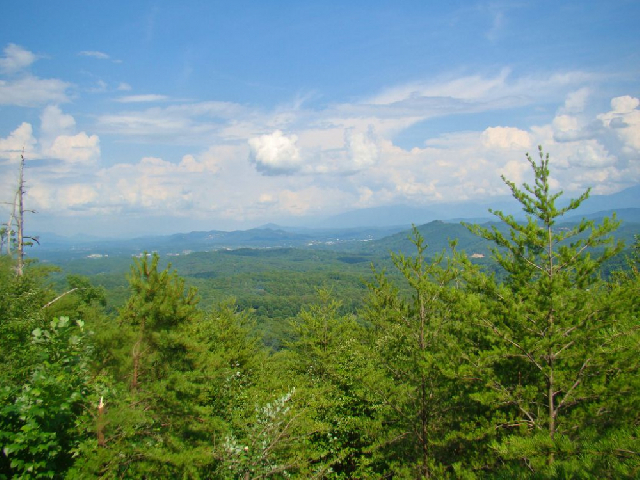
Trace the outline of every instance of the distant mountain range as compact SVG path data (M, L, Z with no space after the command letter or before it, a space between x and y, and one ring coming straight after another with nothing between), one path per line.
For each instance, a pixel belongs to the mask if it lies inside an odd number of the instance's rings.
M420 225L436 220L450 221L455 220L463 220L481 223L494 220L494 216L489 213L489 209L502 211L503 213L513 215L517 218L524 218L520 204L509 196L495 197L489 201L477 202L445 203L434 204L427 207L416 207L404 205L377 207L356 210L333 216L318 222L316 226L323 228L340 228L368 226L374 225L378 226L409 225L413 224ZM638 221L640 205L640 184L610 195L592 195L567 220L585 217L594 218L610 214L614 210L618 212L619 218L629 221ZM560 207L568 205L569 200L559 202ZM625 214L623 218L623 209Z
M150 236L118 240L97 238L84 235L69 238L47 233L39 234L41 245L30 249L28 253L41 259L54 261L59 258L76 258L106 255L134 255L146 251L157 251L164 255L174 255L197 251L245 248L273 248L277 247L318 248L364 253L386 254L390 251L412 252L413 248L408 239L408 230L412 224L421 225L420 230L427 240L431 252L439 251L446 247L450 239L458 239L460 248L470 252L481 254L489 253L485 242L474 236L459 222L463 219L470 223L484 223L497 220L487 212L489 204L440 204L428 209L404 206L378 207L349 212L326 219L317 228L286 226L267 224L255 229L237 231L198 231L162 236ZM624 222L618 235L629 243L633 241L633 233L640 233L640 185L612 195L593 196L575 212L565 218L565 222L576 222L583 218L597 220L616 212L618 218ZM517 203L512 199L508 203L499 201L490 204L494 209L521 217Z

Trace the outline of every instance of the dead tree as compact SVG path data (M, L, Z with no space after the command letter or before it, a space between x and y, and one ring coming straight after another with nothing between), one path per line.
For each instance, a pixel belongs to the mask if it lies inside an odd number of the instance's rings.
M32 210L25 210L24 205L24 164L25 160L23 151L21 158L19 172L18 186L15 193L13 201L10 205L12 205L12 211L8 222L6 231L7 241L7 254L11 256L11 244L13 232L13 223L15 220L15 225L17 257L16 274L22 277L24 270L24 247L27 245L32 245L34 241L39 244L39 237L24 236L24 212L36 213Z

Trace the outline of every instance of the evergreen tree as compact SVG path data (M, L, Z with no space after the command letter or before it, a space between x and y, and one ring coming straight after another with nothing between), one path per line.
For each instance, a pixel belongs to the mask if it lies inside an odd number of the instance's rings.
M379 425L377 454L387 466L389 473L402 478L442 477L450 474L463 475L459 462L463 460L468 463L465 469L474 470L473 454L466 459L461 455L470 453L469 446L475 435L467 428L468 390L472 384L463 376L465 361L469 354L465 344L465 307L464 293L460 286L460 273L454 264L458 255L454 249L447 259L443 251L430 261L425 257L426 243L415 227L412 240L418 250L414 258L393 254L393 261L411 288L412 296L409 300L402 295L383 273L377 276L377 284L371 285L372 293L365 317L372 325L370 345L372 356L372 368L365 382L371 396L376 401Z
M202 462L201 452L193 448L193 441L197 441L197 434L192 435L192 430L199 431L199 422L195 413L197 390L190 377L196 363L190 353L194 340L189 334L190 326L200 318L195 290L191 289L185 292L184 281L169 267L162 271L158 269L159 258L157 254L134 260L129 278L131 295L127 303L120 313L118 329L111 343L114 359L97 379L95 405L101 396L106 405L98 412L102 418L87 417L86 425L95 430L98 438L103 436L105 440L85 443L82 452L83 459L76 467L74 475L79 478L90 473L110 477L196 476ZM103 338L102 345L109 344Z
M373 411L362 387L362 376L367 359L363 349L364 331L352 315L339 314L341 303L333 297L332 291L322 287L318 292L317 303L305 308L291 322L292 340L286 344L285 360L282 366L295 375L298 396L305 407L302 413L307 416L309 435L309 459L315 466L315 473L327 478L349 478L367 476L370 471L366 451L374 441L368 432Z
M500 437L494 444L495 451L505 463L504 474L514 476L534 475L547 477L612 476L614 472L630 474L633 462L627 454L608 458L617 464L596 468L599 442L620 425L619 421L612 422L609 413L617 397L622 394L621 385L611 382L610 367L619 355L620 341L629 325L624 319L627 314L614 300L599 275L602 264L622 248L609 237L619 223L605 218L599 226L584 219L572 228L559 228L556 223L563 215L576 209L588 196L588 191L562 208L556 204L562 193L550 193L549 157L540 149L538 162L527 156L535 178L535 185L524 184L522 189L503 177L516 199L522 204L527 219L524 224L498 211L493 213L509 226L509 235L504 235L496 228L470 227L473 232L495 243L494 256L507 275L503 284L485 275L471 275L471 283L485 305L474 318L492 338L491 345L480 354L477 372L488 388L477 400L495 409L494 423ZM620 441L626 446L629 433L623 433ZM631 424L638 419L626 418Z

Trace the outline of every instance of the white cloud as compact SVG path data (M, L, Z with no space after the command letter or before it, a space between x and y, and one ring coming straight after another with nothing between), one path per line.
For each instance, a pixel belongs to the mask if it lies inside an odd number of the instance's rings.
M558 114L551 123L523 129L506 126L492 126L481 132L459 132L442 134L425 142L425 148L401 149L386 138L380 141L380 162L349 179L368 205L411 201L416 204L458 200L485 199L489 196L509 193L499 177L500 173L517 183L531 180L530 168L524 156L526 150L536 157L535 146L540 144L551 154L552 184L569 192L581 192L591 186L596 186L604 193L602 182L606 182L606 193L640 182L640 164L635 142L640 139L640 111L633 97L617 98L612 103L612 111L595 118L584 113L584 105L569 93L565 107L574 108L575 114ZM597 129L594 124L606 125ZM563 107L559 112L569 112ZM612 142L619 137L620 143ZM563 135L562 142L556 138Z
M515 160L515 159L506 162L502 167L498 168L498 172L500 175L504 175L505 178L517 184L521 184L524 180L525 174L529 172L530 166L527 162L522 159Z
M350 130L345 130L345 143L352 163L355 168L359 170L373 165L378 162L379 152L375 139L373 129L369 129L367 133L357 132Z
M425 118L439 115L464 112L484 111L528 105L539 99L548 100L569 89L597 79L596 75L579 71L533 76L514 77L509 68L503 68L493 76L473 75L440 79L429 82L415 82L391 88L362 102L363 104L396 107L388 111L397 115L402 111L415 113L422 110Z
M629 113L636 109L640 104L640 100L636 98L629 96L622 96L611 99L611 106L614 113Z
M15 44L9 44L4 50L4 57L0 57L0 73L9 75L20 74L16 76L12 76L10 80L0 80L0 105L8 105L26 107L36 106L45 103L60 103L68 101L66 90L72 85L61 80L55 79L41 79L22 71L38 58L35 54Z
M338 208L346 203L351 203L355 200L352 196L338 188L334 187L328 187L322 188L315 186L309 186L295 189L281 189L275 195L271 196L272 212L280 214L299 216L317 213L324 211ZM262 194L260 198L265 198Z
M171 164L159 158L145 157L137 164L131 165L121 164L102 170L98 174L99 181L102 186L102 202L108 206L119 208L126 207L142 207L155 210L165 209L169 212L173 212L177 208L183 207L190 196L186 185L182 183L185 178L170 174L175 167Z
M96 182L99 186L100 204L112 210L135 208L145 208L161 214L189 215L197 217L210 214L218 203L238 204L239 199L224 189L212 188L220 181L218 178L224 163L238 157L238 147L215 146L197 154L185 154L177 164L158 157L145 157L133 164L121 163L99 170L96 175ZM238 176L236 172L229 172L230 177ZM240 194L246 196L246 191Z
M33 130L31 124L25 122L19 126L5 138L0 138L0 158L8 159L12 161L17 161L24 150L25 156L32 159L37 157L35 149L37 142L33 135Z
M292 173L300 168L301 164L300 154L296 144L297 140L297 135L285 136L282 131L277 130L274 133L251 138L248 142L251 149L250 160L255 164L258 171L266 175L275 175Z
M613 166L617 159L609 154L609 152L600 144L597 141L591 140L586 143L579 145L573 154L567 158L570 166L581 168L599 168Z
M108 84L103 80L100 79L95 82L94 86L87 89L88 92L95 93L103 93L107 91L108 89Z
M34 208L41 212L53 206L55 203L53 199L54 192L52 187L37 181L33 181L33 179L29 179L29 183L30 185L27 194L27 201L30 208ZM59 213L62 209L62 205L61 207L58 211Z
M258 203L263 204L273 204L275 203L275 199L273 195L266 193L259 195Z
M99 116L97 120L98 129L102 132L129 137L133 137L140 141L149 141L167 143L209 144L216 133L218 138L247 140L250 132L259 131L257 126L252 122L248 130L241 129L238 135L232 135L225 131L237 125L238 120L256 114L245 107L228 102L212 102L192 103L159 107L148 108L144 110L124 112Z
M141 95L133 95L121 97L115 100L120 103L135 103L152 102L165 101L169 99L169 97L164 95L154 94L145 94Z
M505 68L492 78L486 78L479 75L474 75L447 80L443 80L430 83L425 83L419 82L391 88L377 95L366 102L366 103L383 105L396 103L408 99L415 99L419 97L436 97L462 99L470 100L487 97L489 93L498 88L504 88L506 80L511 71Z
M96 190L91 186L80 184L74 184L62 188L58 194L58 196L62 203L57 203L62 208L74 207L88 204L96 200L98 195Z
M198 217L209 215L222 202L218 198L228 200L230 204L238 205L238 200L226 191L211 187L216 183L221 164L228 158L237 155L236 151L227 151L223 148L213 147L203 153L195 155L188 154L183 156L178 164L156 157L145 157L135 164L119 164L100 170L95 177L100 189L100 204L112 211L124 211L141 208L159 214Z
M36 55L20 46L12 43L4 48L4 57L0 57L0 72L7 74L12 74L24 69L33 63L37 59Z
M98 59L110 59L109 55L103 52L97 51L82 51L77 54L80 56L85 56L92 57Z
M495 42L498 38L500 33L503 28L505 21L505 17L504 12L498 10L492 11L492 24L490 29L486 35L491 42Z
M56 105L50 105L45 108L41 114L40 118L41 120L41 136L48 138L52 138L61 134L73 134L76 123L75 120L71 115L63 114L60 108Z
M117 90L120 91L131 91L132 89L131 85L125 82L122 82L118 85Z
M632 153L637 154L640 150L640 110L638 110L640 103L640 99L630 96L621 96L611 100L612 111L603 114L598 117L604 126L610 129L622 142L627 153Z
M531 139L529 133L520 129L511 127L488 127L483 133L483 142L485 147L491 148L514 149L526 149L531 147Z
M88 136L84 131L76 135L60 135L55 138L50 148L45 151L44 154L71 164L92 164L96 163L100 156L99 139L97 135Z
M591 89L587 87L584 87L568 94L563 107L562 111L566 113L578 113L583 111L585 107L586 103L588 99L591 94Z
M569 115L559 115L554 118L552 124L555 130L559 132L573 132L578 130L579 126L578 120L576 117Z
M71 86L69 83L56 79L42 79L28 75L11 82L0 80L0 105L11 105L25 107L30 107L48 103L63 103L69 101L65 91Z
M199 160L192 155L187 155L183 156L181 161L177 167L181 170L190 173L202 173L206 172L211 173L217 173L219 170L221 161L214 151L210 149L199 156Z
M218 218L268 221L269 216L338 212L344 208L409 202L416 204L472 199L509 193L499 177L500 172L516 182L530 181L529 168L523 153L540 143L551 152L553 180L567 190L580 189L603 180L613 189L639 181L640 115L638 99L629 96L613 98L610 111L596 117L587 108L597 89L584 87L592 78L579 72L535 77L514 77L507 68L490 75L470 75L390 88L368 101L313 107L297 102L268 110L226 102L146 104L170 99L161 95L123 95L110 105L116 113L97 116L96 131L76 132L76 121L59 107L59 101L49 100L41 115L41 125L37 142L30 125L25 123L0 141L0 157L14 159L26 142L37 156L64 161L43 161L34 174L32 190L42 204L65 205L74 211L172 215L205 219ZM545 100L528 118L544 119L537 125L526 127L507 123L486 125L473 131L456 131L419 138L423 120L460 114L461 126L468 119L463 115L533 104L539 96ZM115 140L137 142L135 150L148 148L147 155L134 163L122 163L106 167L100 159L103 134ZM405 149L393 143L397 133L411 127L411 142L418 147ZM156 157L163 144L171 144L171 158ZM120 92L130 91L131 86L121 84ZM139 145L145 142L153 143L153 148ZM59 92L66 99L66 86Z

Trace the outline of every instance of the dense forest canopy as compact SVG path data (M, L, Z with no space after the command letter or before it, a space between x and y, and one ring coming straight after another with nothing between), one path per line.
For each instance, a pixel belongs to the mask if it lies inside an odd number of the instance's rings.
M242 250L191 254L178 260L181 274L155 253L132 259L103 259L95 263L69 263L63 272L47 264L29 261L18 275L13 255L0 255L0 342L4 368L0 374L0 478L637 478L640 474L639 292L640 241L623 250L616 218L560 223L588 199L589 191L568 203L550 188L549 158L540 150L538 158L527 157L536 182L520 186L504 179L528 218L524 223L498 211L494 226L467 225L464 235L473 234L480 255L474 258L452 238L448 245L429 245L429 226L414 229L406 243L389 257L361 251L285 250ZM386 238L378 248L398 245ZM124 261L130 266L126 277L120 273Z

